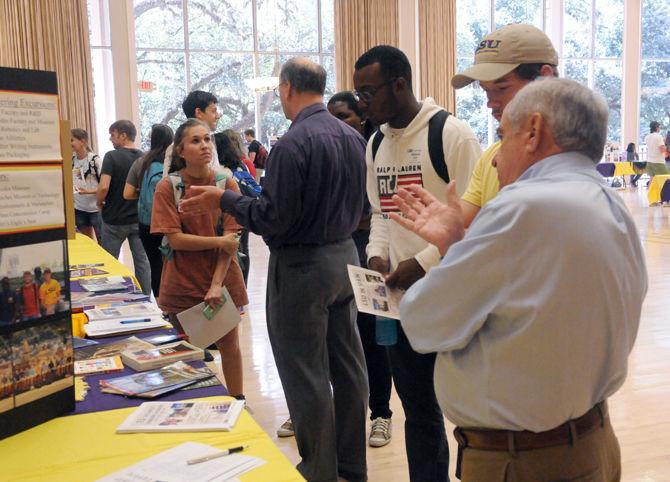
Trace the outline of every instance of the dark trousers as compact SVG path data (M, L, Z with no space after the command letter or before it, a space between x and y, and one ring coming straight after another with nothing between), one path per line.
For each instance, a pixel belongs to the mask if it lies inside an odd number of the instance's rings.
M376 344L375 328L376 318L374 315L359 312L357 318L357 323L365 357L369 386L369 405L371 413L370 419L373 420L379 417L386 418L391 418L392 414L389 403L391 394L392 382L392 378L389 357L387 347Z
M402 403L405 414L405 443L411 482L441 482L449 480L448 474L449 454L443 415L435 394L433 378L436 354L419 354L412 349L402 328L398 323L398 343L388 348L395 387Z
M139 236L149 261L151 272L151 284L153 293L156 299L159 297L159 293L163 262L162 254L159 249L162 241L163 235L154 235L150 233L150 226L139 223Z
M348 279L346 264L358 264L353 242L349 240L320 247L299 246L271 249L268 272L266 309L269 337L295 432L296 443L302 459L297 468L308 481L322 481L335 482L339 473L352 475L354 479L366 480L366 421L368 389L364 365L364 357L356 324L352 289Z
M379 417L391 419L390 401L392 382L391 371L387 347L376 344L376 335L375 331L376 317L370 314L358 312L357 323L364 352L370 393L369 402L371 413L371 421ZM366 267L366 255L365 250L369 240L370 229L359 229L352 234L361 265Z

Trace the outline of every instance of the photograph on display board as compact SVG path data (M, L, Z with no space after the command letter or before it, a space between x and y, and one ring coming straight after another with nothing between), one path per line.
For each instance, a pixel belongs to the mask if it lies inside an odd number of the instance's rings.
M66 311L70 309L70 299L66 275L64 268L64 241L54 241L44 243L0 249L0 326L13 324L36 319L57 313Z
M13 378L12 361L12 352L8 337L0 337L0 413L1 413L14 408Z
M15 402L17 407L69 387L73 386L73 351L71 331L71 325L69 318L14 332L11 337L14 377L14 386Z

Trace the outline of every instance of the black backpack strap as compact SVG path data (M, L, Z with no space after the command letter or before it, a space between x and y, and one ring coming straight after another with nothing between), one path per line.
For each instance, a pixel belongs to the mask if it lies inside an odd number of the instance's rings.
M96 160L100 158L99 157L96 153L96 155L94 155L89 163L89 168L93 167L92 168L97 181L98 182L100 182L100 174L97 167ZM92 162L92 166L90 165Z
M374 137L372 141L372 160L374 164L375 157L380 145L384 138L384 134L379 127L374 134Z
M443 136L442 136L445 123L450 114L447 110L441 110L429 120L428 143L429 154L433 168L441 179L446 183L449 183L450 179L444 156ZM373 146L373 154L374 152L374 144Z

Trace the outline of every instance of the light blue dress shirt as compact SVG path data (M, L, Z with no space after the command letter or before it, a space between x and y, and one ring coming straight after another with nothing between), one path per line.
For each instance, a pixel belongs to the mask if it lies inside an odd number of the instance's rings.
M496 429L546 431L585 413L597 403L612 395L622 384L627 374L627 359L637 335L642 303L647 289L647 275L641 243L631 215L616 192L605 185L588 157L572 152L547 157L530 167L516 182L506 187L481 210L463 239L450 247L444 259L406 293L400 305L402 325L414 349L420 353L438 352L435 371L435 391L445 415L458 426Z

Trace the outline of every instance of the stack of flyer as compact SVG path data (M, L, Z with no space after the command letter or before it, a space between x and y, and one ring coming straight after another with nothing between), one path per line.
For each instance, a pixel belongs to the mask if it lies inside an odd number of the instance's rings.
M144 371L158 368L179 361L195 361L204 359L204 350L196 347L184 341L167 344L159 347L122 351L121 358L125 364L137 371Z
M148 302L127 304L105 308L97 308L84 311L88 318L89 322L84 326L84 330L89 337L97 337L110 336L127 333L131 333L165 327L168 323L162 318L162 314L156 306Z
M212 377L212 373L208 368L197 369L185 363L180 361L156 370L110 379L99 380L101 392L117 394L134 397L147 398L154 398L199 382Z
M244 401L231 399L220 401L192 401L170 402L144 402L117 428L116 433L155 432L190 432L213 431L228 431L232 429L237 421L245 405Z
M216 456L222 453L221 449L195 442L186 442L97 480L100 482L156 481L171 482L218 482L231 481L255 468L264 465L265 461L259 458L240 453L224 456ZM208 458L205 462L192 464L187 462L204 457Z

